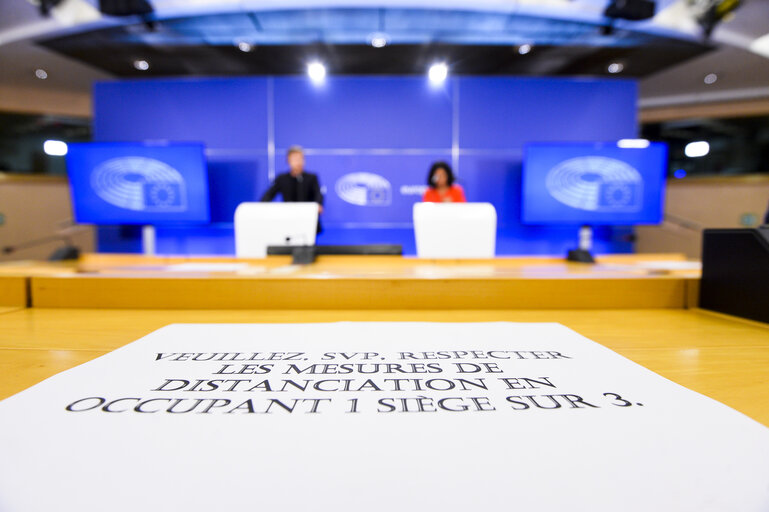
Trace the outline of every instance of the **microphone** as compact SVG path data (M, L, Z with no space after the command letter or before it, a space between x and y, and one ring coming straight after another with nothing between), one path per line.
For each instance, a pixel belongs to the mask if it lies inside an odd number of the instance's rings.
M5 255L11 254L19 250L40 246L55 241L63 241L66 245L55 250L48 258L49 261L56 261L71 260L79 258L80 254L80 250L71 241L70 237L86 230L84 226L68 225L55 231L55 234L26 241L15 245L2 247L2 254Z
M704 229L704 226L694 221L685 218L670 214L666 212L664 215L663 224L677 228L691 231L700 232Z

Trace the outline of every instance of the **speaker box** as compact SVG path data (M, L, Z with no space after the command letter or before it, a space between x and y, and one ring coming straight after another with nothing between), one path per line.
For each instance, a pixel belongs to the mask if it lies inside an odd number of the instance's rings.
M128 16L137 15L142 16L150 14L155 10L147 0L99 0L99 9L104 14L114 16Z
M655 2L650 0L612 0L604 12L604 16L635 21L648 19L654 16L655 12Z
M759 321L769 323L769 226L756 229L706 229L703 234L702 271L699 306L702 308Z

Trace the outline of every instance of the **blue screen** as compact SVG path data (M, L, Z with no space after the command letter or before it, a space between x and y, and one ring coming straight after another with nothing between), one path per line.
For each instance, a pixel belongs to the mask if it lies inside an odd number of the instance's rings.
M524 149L522 200L522 221L527 224L570 224L615 225L655 224L661 222L664 196L664 181L667 164L667 146L662 143L650 143L645 147L628 147L622 141L607 143L529 144Z
M145 144L141 143L82 143L70 145L66 159L76 221L80 223L107 224L144 224L149 225L200 222L204 223L209 221L208 179L203 145L198 143Z

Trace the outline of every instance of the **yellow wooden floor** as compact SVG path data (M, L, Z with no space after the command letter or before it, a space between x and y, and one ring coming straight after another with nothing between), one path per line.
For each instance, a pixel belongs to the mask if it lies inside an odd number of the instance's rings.
M559 322L671 380L722 402L769 426L769 326L697 310L486 310L437 311L433 310L302 310L235 311L231 310L102 310L29 308L0 310L0 399L16 393L54 374L95 358L168 324L182 322L229 323L364 321L435 321L478 322L482 321Z

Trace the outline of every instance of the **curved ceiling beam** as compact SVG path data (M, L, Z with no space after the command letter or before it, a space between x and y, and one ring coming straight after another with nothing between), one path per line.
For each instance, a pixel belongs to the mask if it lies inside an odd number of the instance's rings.
M11 25L0 24L0 45L16 41L55 36L135 23L135 17L119 18L103 16L96 7L98 0L64 0L54 9L51 18L42 18L30 1L17 0L13 8L19 12ZM544 17L556 20L576 21L599 25L607 22L602 13L608 0L443 0L437 9L434 0L392 0L387 2L387 9L402 8L438 10L444 11L453 9L469 11ZM157 19L163 19L201 15L279 10L334 8L383 8L382 0L151 0ZM694 18L689 0L657 0L657 15L651 20L640 22L615 21L617 27L669 37L692 40L701 39L701 29ZM730 23L728 27L721 26L713 34L713 42L736 46L769 57L769 34L740 30L740 24ZM742 18L742 8L736 15Z

